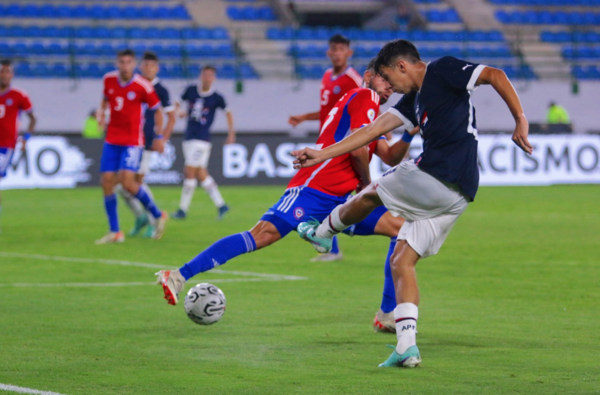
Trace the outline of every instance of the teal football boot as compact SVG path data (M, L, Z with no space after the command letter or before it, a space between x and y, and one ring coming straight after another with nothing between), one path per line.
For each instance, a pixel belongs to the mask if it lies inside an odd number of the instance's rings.
M317 237L315 233L317 228L320 224L317 220L311 219L310 221L299 224L297 228L297 232L301 238L309 242L314 247L316 251L323 254L331 252L332 246L332 239L326 238Z
M418 366L422 361L418 347L415 345L408 348L404 353L400 355L396 350L395 346L388 345L389 348L393 348L394 350L388 359L384 362L378 365L381 367L396 367L413 368Z

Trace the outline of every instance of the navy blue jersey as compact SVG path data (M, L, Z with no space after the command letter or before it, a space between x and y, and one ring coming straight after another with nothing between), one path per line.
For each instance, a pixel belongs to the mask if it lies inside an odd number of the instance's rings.
M432 61L428 65L420 91L404 95L400 100L389 112L399 117L409 129L419 124L423 142L423 152L415 162L424 171L442 181L458 184L464 194L474 200L479 184L479 174L477 154L478 149L475 110L471 100L471 91L475 89L475 83L481 72L486 66L461 60L448 56Z
M155 112L160 110L158 109L156 110L146 109L145 114L144 132L145 138L145 149L150 150L152 146L153 141L156 135L155 130ZM160 83L158 78L155 78L152 82L154 88L163 108L165 113L175 110L170 100L169 94L166 88Z
M186 87L180 98L188 103L188 122L184 137L185 140L196 139L206 141L210 141L210 128L214 120L217 109L225 110L227 107L224 97L212 89L207 92L201 92L198 85L193 85Z

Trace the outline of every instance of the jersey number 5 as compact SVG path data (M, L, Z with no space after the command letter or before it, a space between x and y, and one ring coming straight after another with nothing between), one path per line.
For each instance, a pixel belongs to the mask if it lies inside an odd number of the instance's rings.
M119 111L123 109L124 99L123 97L115 97L116 105L114 108L115 111Z
M324 106L328 104L330 91L328 90L324 90L322 94L321 104L320 102L320 104Z
M0 118L4 118L6 112L6 108L5 105L0 105Z

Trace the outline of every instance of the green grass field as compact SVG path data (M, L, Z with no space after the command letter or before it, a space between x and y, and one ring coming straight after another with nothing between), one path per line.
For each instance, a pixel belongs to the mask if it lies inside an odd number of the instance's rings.
M280 197L283 187L221 188L233 211L224 222L215 222L216 211L201 190L197 192L189 218L184 222L171 221L163 240L129 239L122 245L95 246L93 241L104 234L106 226L100 189L4 191L0 239L0 383L71 395L108 394L600 394L600 313L600 242L599 186L558 186L528 188L481 188L476 202L463 215L438 255L420 262L417 269L421 288L421 302L418 340L423 358L422 366L413 370L376 368L390 353L385 344L395 344L395 336L373 333L370 322L379 306L383 279L383 265L388 242L384 237L340 238L345 260L331 263L308 263L314 251L294 234L270 248L237 258L219 269L307 277L298 281L256 281L259 277L223 273L198 276L192 284L217 279L234 281L214 281L227 295L227 311L220 323L204 328L189 321L182 306L167 306L159 286L152 286L155 268L102 263L102 259L153 264L166 267L179 266L222 236L249 229L266 209ZM170 211L177 207L179 188L154 188L159 206ZM123 203L119 205L121 224L126 230L133 222ZM85 286L89 283L143 283L123 286Z

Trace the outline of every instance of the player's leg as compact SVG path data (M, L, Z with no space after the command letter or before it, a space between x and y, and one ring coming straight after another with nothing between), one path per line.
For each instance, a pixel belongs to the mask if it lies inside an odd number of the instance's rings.
M146 192L150 197L152 201L155 201L152 191L149 187L145 182L145 177L150 171L150 164L152 156L153 151L148 150L144 150L141 161L139 169L136 175L136 180ZM136 220L136 229L140 229L147 225L144 237L149 238L154 238L156 234L156 224L157 220L153 216L148 213L144 216L147 220L147 224L144 224L143 217L139 224L138 224Z
M213 178L210 175L207 170L212 146L210 143L202 141L198 142L200 149L199 148L200 155L198 161L199 167L197 171L197 178L200 183L213 202L218 212L218 219L223 219L225 215L229 210L229 208L226 204L220 192L217 184Z
M293 230L293 227L287 224L279 227L272 223L261 219L251 230L231 235L223 238L214 243L191 260L177 270L163 270L156 273L158 277L158 282L162 284L165 297L169 304L175 305L178 301L178 295L181 291L186 281L198 274L211 270L216 267L224 264L228 261L240 255L252 252L259 249L266 247L276 242Z
M190 205L192 201L195 190L198 184L196 173L198 168L186 165L184 167L184 178L180 200L180 203L177 211L171 214L171 217L175 219L185 219Z
M4 178L6 177L7 171L12 159L12 157L14 150L10 148L8 148L0 147L0 181ZM1 202L1 197L0 200L0 215L1 213L1 207L2 209Z
M151 216L148 216L145 209L139 200L135 199L133 195L126 190L119 184L118 191L121 195L129 208L135 216L135 222L133 227L128 234L130 236L134 236L140 233L143 228L150 224L155 219ZM143 150L142 157L139 168L135 177L136 181L142 185L144 176L149 170L149 164L151 157L151 151ZM151 194L149 195L153 198Z
M117 174L119 167L121 154L124 147L104 143L101 159L100 167L101 179L101 184L103 192L105 210L109 225L109 233L100 239L96 240L96 244L104 244L122 242L124 241L124 236L119 227L119 222L117 212L117 199L114 190L118 180Z

